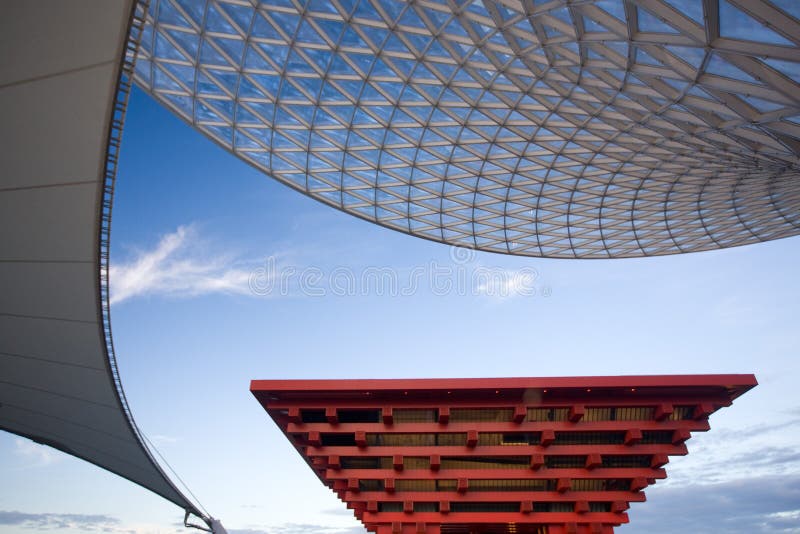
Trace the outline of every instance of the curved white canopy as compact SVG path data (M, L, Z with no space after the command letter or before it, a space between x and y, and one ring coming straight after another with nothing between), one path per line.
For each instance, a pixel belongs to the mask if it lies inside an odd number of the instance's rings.
M800 4L794 0L483 0L286 0L271 2L232 0L152 0L135 80L165 105L221 145L273 177L325 203L381 225L424 238L501 253L564 258L602 258L668 254L722 248L800 234Z
M75 455L145 487L202 518L199 509L179 491L158 466L143 443L126 404L114 362L107 303L107 253L116 148L127 94L118 88L134 2L130 0L96 0L77 3L21 0L0 3L0 219L0 428Z

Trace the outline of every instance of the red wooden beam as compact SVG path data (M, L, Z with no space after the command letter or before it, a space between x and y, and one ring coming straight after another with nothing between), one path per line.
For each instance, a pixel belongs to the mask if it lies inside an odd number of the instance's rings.
M425 470L363 469L328 469L325 473L325 477L330 480L353 478L371 479L394 478L398 480L412 480L425 479L429 480L472 479L515 480L521 479L538 480L559 478L601 479L622 478L633 478L637 477L661 479L666 478L666 472L662 469L654 469L649 467L639 468L629 468L598 468L590 471L583 468L547 468L536 471L515 469L441 469L435 473Z
M512 422L481 422L480 433L518 433L548 431L559 432L592 431L616 431L625 432L633 426L642 431L685 429L692 431L706 431L710 428L707 421L700 419L698 420L674 420L656 421L652 420L630 421L602 421L573 423L566 421L526 422L519 424ZM339 423L334 425L327 423L288 423L284 431L288 433L300 433L313 431L344 434L346 433L361 432L374 434L379 433L477 433L476 423L460 423L450 422L445 426L434 422L428 423L417 422L413 423L404 423L402 427L394 424L391 429L382 423Z
M509 491L468 491L461 493L456 491L444 492L421 491L396 493L389 495L379 491L362 491L358 492L346 492L345 501L361 501L368 502L372 500L384 502L401 502L405 500L411 500L415 502L499 502L520 501L526 499L537 502L565 502L565 496L557 491L521 492ZM646 502L646 495L641 492L601 490L597 491L572 491L568 494L571 500L584 500L588 502L611 502L615 501L636 502Z
M536 454L545 455L586 455L596 452L602 455L645 455L661 453L671 455L687 455L687 449L685 445L674 445L670 444L640 444L632 446L616 445L551 445L547 448L537 445L503 446L482 446L478 451L469 449L465 446L435 446L437 456L466 456L478 453L484 455L498 457ZM344 456L356 456L377 457L390 456L396 454L414 455L419 456L421 452L420 447L397 446L372 447L361 449L355 449L345 446L321 446L313 449L308 449L307 455L311 457L338 454ZM427 452L431 449L422 447Z

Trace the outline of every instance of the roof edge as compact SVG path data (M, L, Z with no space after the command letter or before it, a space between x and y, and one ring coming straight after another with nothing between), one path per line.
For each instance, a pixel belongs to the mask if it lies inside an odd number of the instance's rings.
M309 391L318 391L343 392L357 390L382 391L380 392L408 389L433 391L455 389L487 390L492 389L529 389L533 388L564 389L587 388L644 388L689 387L720 387L728 389L731 393L730 398L734 399L756 386L758 382L754 374L702 374L698 375L628 375L606 376L544 377L451 378L373 379L325 379L251 380L250 391L255 394Z
M697 375L626 375L555 377L502 377L466 378L334 379L281 379L251 380L250 391L293 391L313 388L319 390L342 391L357 389L390 390L413 387L436 390L456 387L460 388L479 389L499 387L514 388L529 388L533 387L564 388L593 386L602 387L627 387L632 386L649 387L672 386L757 386L758 382L754 374L701 374Z

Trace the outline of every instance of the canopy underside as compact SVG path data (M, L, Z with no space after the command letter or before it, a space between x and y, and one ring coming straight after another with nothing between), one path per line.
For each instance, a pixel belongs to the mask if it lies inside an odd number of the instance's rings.
M231 152L280 181L348 213L409 234L446 243L508 254L566 258L630 257L710 250L800 234L800 6L792 0L622 0L525 2L517 0L455 1L326 0L257 2L234 0L153 0L135 77L138 84L178 115Z
M107 304L107 254L115 155L108 151L117 148L127 93L118 84L129 47L129 29L136 25L133 0L99 0L76 2L4 1L0 10L0 138L3 142L0 165L0 369L0 428L67 452L128 479L200 516L198 509L172 483L150 455L127 408L114 361Z

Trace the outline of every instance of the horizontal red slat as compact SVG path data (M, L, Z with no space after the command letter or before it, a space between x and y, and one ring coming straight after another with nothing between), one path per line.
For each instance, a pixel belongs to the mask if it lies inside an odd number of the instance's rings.
M480 433L511 433L538 432L547 429L559 432L594 431L618 431L622 432L634 429L645 431L656 430L670 430L685 429L691 431L706 431L710 428L708 422L688 420L673 421L669 420L659 421L636 421L562 422L526 422L519 424L511 422L506 423L490 422L450 423L446 425L435 423L408 423L389 425L381 423L342 423L334 425L326 423L289 423L286 427L286 433L304 433L313 431L328 433L352 433L359 431L378 434L405 433L465 433L476 430Z
M665 469L641 468L598 468L590 470L583 468L542 468L538 470L489 469L442 469L438 471L422 470L412 470L396 471L392 469L342 469L338 470L328 469L325 473L325 478L330 480L354 478L367 479L387 479L387 478L408 480L423 479L455 479L459 478L474 479L542 479L565 478L590 479L633 478L640 477L661 479L666 477Z
M645 492L615 491L571 491L567 494L551 491L533 492L529 491L511 492L499 492L469 491L465 493L453 492L406 492L389 494L385 492L370 491L346 492L343 500L349 502L365 502L370 501L393 502L402 502L408 500L416 502L438 502L442 501L459 502L514 502L524 500L539 502L558 502L582 500L592 502L609 502L614 501L637 502L646 502Z
M291 407L299 408L320 409L326 406L334 406L339 409L381 409L389 404L395 409L401 408L449 408L470 409L493 408L515 408L522 399L515 399L504 398L500 399L482 398L478 400L439 400L408 398L389 400L388 404L385 400L377 401L369 398L359 399L342 398L330 399L309 397L286 400L270 400L264 407L269 411L285 410ZM718 391L711 391L702 393L690 393L665 395L661 394L634 394L622 396L616 395L612 397L601 396L594 400L584 395L573 399L569 398L538 399L534 402L529 402L524 405L531 408L568 408L578 402L588 408L601 407L632 407L636 406L655 407L663 403L678 405L695 405L706 402L721 406L729 406L732 400L726 395Z
M481 446L474 448L462 446L411 447L375 446L362 449L354 446L326 446L315 448L308 448L306 454L310 457L333 455L375 457L392 456L398 454L406 456L428 456L432 451L441 457L450 456L515 456L535 454L554 455L587 455L593 453L604 455L648 455L653 454L680 455L686 455L688 451L686 445L658 444L638 444L633 446L617 445L552 445L545 447L534 445L492 446Z
M519 512L495 512L491 513L473 512L451 512L444 514L433 512L420 512L409 514L401 512L364 512L363 519L364 523L387 523L395 521L406 522L424 521L430 523L472 523L476 524L499 523L529 523L546 524L575 522L580 524L591 523L604 523L618 525L629 522L627 513L593 512L579 514L572 512L535 512L526 514Z

